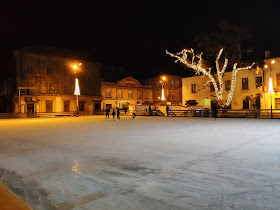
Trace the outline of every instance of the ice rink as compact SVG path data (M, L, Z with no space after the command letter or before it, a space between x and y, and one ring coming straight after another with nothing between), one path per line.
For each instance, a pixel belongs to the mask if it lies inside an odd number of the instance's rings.
M23 198L28 205L35 209L142 209L159 210L182 209L280 209L280 120L262 119L229 119L223 118L216 121L212 118L139 117L134 120L129 117L122 117L121 121L105 121L103 115L72 118L0 120L0 180L15 193Z

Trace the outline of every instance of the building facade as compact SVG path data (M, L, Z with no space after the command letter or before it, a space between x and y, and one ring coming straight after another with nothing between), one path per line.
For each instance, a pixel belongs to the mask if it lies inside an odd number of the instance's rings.
M16 92L14 96L14 112L19 113L23 113L46 112L50 113L55 112L76 112L78 106L79 112L94 112L95 109L100 109L101 99L100 64L96 62L91 62L90 59L85 56L75 52L66 50L61 50L56 48L37 46L35 47L25 48L13 51L16 58ZM77 98L74 94L75 84L75 78L78 78L79 82L81 95Z
M256 68L249 70L238 71L237 76L235 89L232 100L231 105L229 108L234 109L252 109L256 108L265 109L270 109L272 104L272 109L280 109L280 58L276 58L272 59L265 59L265 68ZM182 101L185 105L186 101L192 100L197 102L199 106L203 106L207 108L211 108L212 101L215 99L215 93L214 89L212 85L208 86L204 86L207 80L207 77L199 76L193 76L195 77L182 78ZM230 72L226 72L223 77L224 88L223 99L225 102L228 96L231 85L232 73ZM271 77L275 93L268 95L269 77ZM254 104L256 100L260 100L257 104L258 105ZM249 100L254 98L255 100Z
M169 104L172 105L181 105L182 101L182 85L181 78L180 76L168 75L163 75L165 76L161 76L149 78L144 80L144 84L152 86L153 90L153 101L156 103L161 103L162 101L171 103ZM164 91L164 96L165 100L162 100L162 88Z
M146 101L152 102L153 98L153 94L152 87L153 86L143 85L137 80L131 77L127 77L114 83L115 82L102 82L101 84L102 106L101 104L103 111L107 108L115 108L117 107L122 108L127 105L130 104L132 105L141 104Z

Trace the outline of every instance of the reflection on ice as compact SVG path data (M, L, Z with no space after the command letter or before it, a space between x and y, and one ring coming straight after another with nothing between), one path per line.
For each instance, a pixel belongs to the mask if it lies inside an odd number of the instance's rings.
M78 161L76 160L75 159L74 164L72 168L72 171L76 172L76 176L74 177L79 177L81 174L81 172L79 168L77 167L80 165Z

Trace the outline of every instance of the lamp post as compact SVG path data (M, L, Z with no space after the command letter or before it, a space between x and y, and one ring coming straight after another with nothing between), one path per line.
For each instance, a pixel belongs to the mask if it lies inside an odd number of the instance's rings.
M164 82L166 78L165 77L164 75L162 78L163 81L160 81L162 87L161 98L162 101L165 101L164 86L164 84L163 80Z
M79 81L77 77L78 76L76 76L75 81L75 88L74 95L76 95L77 99L76 97L77 102L76 113L78 117L79 109L79 101L78 97L80 94ZM77 65L73 65L74 73L76 74L77 72L78 67ZM79 63L79 66L83 65L81 64L83 63Z
M275 60L272 60L269 65L270 69L269 86L268 84L268 94L270 94L271 96L271 118L273 118L273 114L272 103L272 96L273 98L272 94L274 93L273 85L271 75L272 70L271 65L275 63ZM265 64L265 68L268 68L267 64L266 66Z

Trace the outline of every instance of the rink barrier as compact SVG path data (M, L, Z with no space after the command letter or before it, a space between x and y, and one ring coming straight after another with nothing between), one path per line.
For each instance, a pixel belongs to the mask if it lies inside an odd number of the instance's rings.
M218 110L218 117L223 118L271 118L280 119L280 109L265 109L241 109L237 110L227 109ZM28 113L30 114L24 113L0 113L0 119L7 119L30 118L44 118L67 117L83 116L92 115L105 115L105 110L97 110L93 112L81 112L83 111L77 112L54 112L50 113L46 112ZM170 117L214 117L213 112L210 108L206 110L169 110L168 115ZM144 110L140 110L135 114L138 116L148 116L150 115L149 111ZM164 116L164 114L158 110L152 110L151 115L154 116ZM128 110L126 116L131 116L133 112ZM120 112L120 116L125 116L125 113L122 109ZM270 115L272 111L272 116Z
M228 109L221 109L223 110L218 110L218 114L217 116L221 118L272 118L279 119L280 117L280 109L272 109L272 117L271 114L271 109L240 109L236 110ZM168 115L168 116L175 117L214 117L213 110L211 109L207 109L209 110L169 110Z

